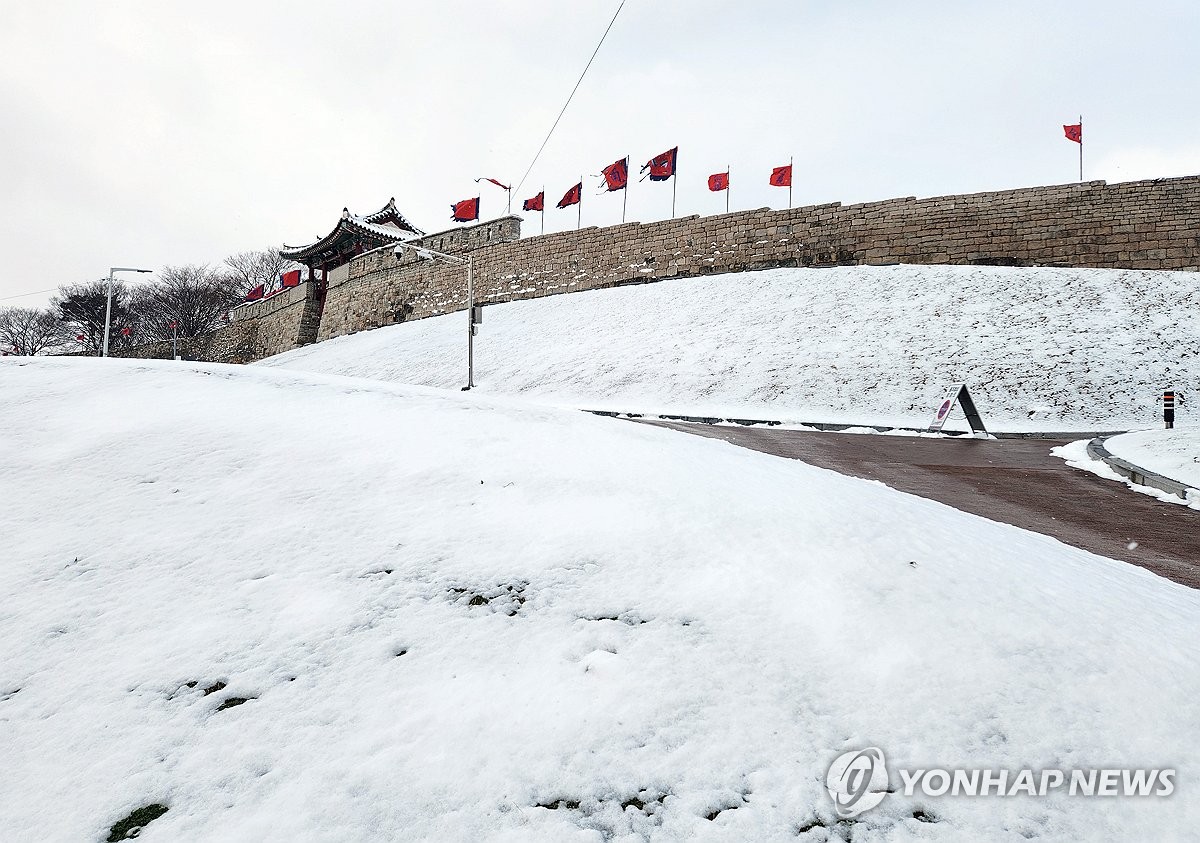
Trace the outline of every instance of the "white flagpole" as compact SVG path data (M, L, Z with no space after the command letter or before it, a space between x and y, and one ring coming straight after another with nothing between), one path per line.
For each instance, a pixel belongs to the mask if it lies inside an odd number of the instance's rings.
M731 188L730 167L731 166L727 165L726 182L726 213L728 214L730 210L730 198L729 196Z
M1083 182L1083 144L1082 121L1082 114L1079 118L1080 133L1079 150L1079 181Z
M792 183L794 179L794 168L793 163L794 159L790 155L789 160L789 209L792 209Z
M625 161L626 165L625 182L623 189L622 223L625 223L626 217L627 202L629 182L629 166L630 156L627 154Z
M579 200L577 204L577 232L581 227L581 214L583 190L582 191L583 178L581 174L579 181L580 187L579 196Z
M671 218L675 219L676 203L677 168L677 162L678 154L676 148L673 164L672 183L673 181L672 206L672 211Z

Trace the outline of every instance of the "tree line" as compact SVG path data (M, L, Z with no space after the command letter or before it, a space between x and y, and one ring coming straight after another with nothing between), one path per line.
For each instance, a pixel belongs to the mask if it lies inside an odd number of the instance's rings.
M133 284L113 279L109 340L110 353L156 341L170 341L174 335L182 340L212 332L225 324L230 309L243 301L248 292L261 284L267 292L279 286L281 275L297 266L279 255L276 249L238 253L227 258L218 266L199 264L163 267L148 283ZM103 345L108 280L63 284L45 308L9 307L0 309L0 352L21 355L54 354L100 354Z

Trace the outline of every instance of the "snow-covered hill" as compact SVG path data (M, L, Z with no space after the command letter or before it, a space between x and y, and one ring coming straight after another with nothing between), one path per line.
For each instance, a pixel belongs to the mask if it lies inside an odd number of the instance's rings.
M926 426L950 383L966 381L990 428L1012 430L1127 428L1154 423L1156 397L1165 385L1200 393L1200 274L1141 271L919 266L779 270L668 281L487 307L476 345L476 384L484 392L522 395L550 403L591 408L804 421L831 421ZM451 314L324 342L263 361L265 365L450 388L466 384L465 314Z
M0 839L97 841L139 808L166 807L141 833L145 841L260 840L853 840L1184 839L1200 826L1200 675L1195 668L1200 595L1141 570L869 483L705 439L501 399L256 368L127 361L0 360ZM896 793L853 821L837 822L823 780L835 755L878 745L895 767L1177 767L1177 792L1169 797L915 798Z

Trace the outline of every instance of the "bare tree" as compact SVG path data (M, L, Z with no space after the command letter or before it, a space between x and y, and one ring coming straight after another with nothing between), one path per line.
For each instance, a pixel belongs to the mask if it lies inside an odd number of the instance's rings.
M105 322L107 279L61 286L50 302L51 312L66 329L66 339L69 347L92 354L99 354L103 344ZM130 324L128 306L129 292L123 281L113 281L112 292L112 309L110 323L110 348L123 348L132 344L132 328ZM129 335L124 332L125 328L131 329Z
M153 283L138 287L133 292L129 305L133 337L137 343L170 340L174 329L181 338L194 337L217 329L222 325L225 315L241 298L236 280L206 265L185 265L164 268Z
M257 286L262 285L265 292L269 292L278 287L280 283L280 276L289 271L300 268L300 265L281 256L277 248L269 248L265 250L241 252L225 259L224 263L235 280L237 291L241 297Z
M64 326L51 312L42 309L13 307L0 310L0 348L7 352L31 356L63 346L66 335Z

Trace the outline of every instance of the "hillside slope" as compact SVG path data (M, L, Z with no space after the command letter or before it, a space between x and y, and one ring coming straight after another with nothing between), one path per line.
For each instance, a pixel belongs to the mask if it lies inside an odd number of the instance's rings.
M141 833L144 841L219 840L827 840L853 840L1182 839L1199 826L1200 686L1193 651L1200 628L1200 594L1137 569L873 484L670 431L472 395L242 367L109 360L0 360L0 524L4 561L0 568L0 836L7 840L99 840L138 808L166 807ZM879 745L894 766L1177 767L1179 791L1169 798L918 798L896 793L852 823L837 824L823 779L836 754Z
M476 384L483 392L515 394L568 406L805 421L843 421L927 425L949 383L967 381L988 425L1001 429L1072 429L1141 427L1155 420L1155 397L1165 384L1200 392L1200 274L1139 271L920 266L778 270L668 281L487 307L476 345ZM263 365L451 388L466 384L465 314L451 314L328 341L262 361Z

